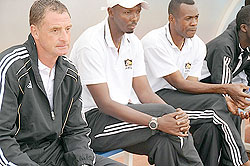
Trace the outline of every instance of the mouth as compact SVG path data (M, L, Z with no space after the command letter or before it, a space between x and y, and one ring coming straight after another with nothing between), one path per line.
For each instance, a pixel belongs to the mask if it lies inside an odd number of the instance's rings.
M196 32L197 30L197 28L193 28L191 29L187 30L189 31Z
M128 27L132 29L136 29L134 28L138 25L136 24L130 24Z
M67 45L60 45L55 47L58 47L56 48L63 49L68 49L69 46Z

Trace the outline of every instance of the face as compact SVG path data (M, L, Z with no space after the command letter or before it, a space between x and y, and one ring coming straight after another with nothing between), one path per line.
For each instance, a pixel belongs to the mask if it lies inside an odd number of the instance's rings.
M171 20L174 26L175 31L181 36L185 38L192 38L195 34L197 29L198 19L199 15L197 7L194 5L189 5L182 3L180 6L179 12L175 16L171 15L170 17L172 16Z
M67 54L69 50L70 46L70 31L72 26L71 21L69 14L65 12L61 14L56 12L51 11L47 11L44 18L39 25L31 25L31 33L35 40L39 56L45 55L48 56L52 56L56 57Z
M118 5L110 9L109 16L113 18L114 22L119 30L123 32L124 33L133 33L136 26L140 18L141 8L141 4L138 5L132 8L124 8Z

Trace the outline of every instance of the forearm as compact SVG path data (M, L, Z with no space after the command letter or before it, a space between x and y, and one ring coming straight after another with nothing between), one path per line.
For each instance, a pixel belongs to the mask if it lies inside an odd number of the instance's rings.
M145 92L142 94L138 95L138 97L141 103L153 103L166 104L166 102L165 102L157 95L150 89L152 91L146 92Z
M145 126L148 126L149 121L151 120L152 116L146 114L133 109L125 105L123 105L114 101L110 100L112 101L106 103L101 106L98 106L100 110L101 111L113 117L126 122L137 124Z
M3 152L4 157L9 161L7 162L11 162L19 166L39 166L38 164L31 160L29 156L25 153L23 153L20 149L18 144L15 139L9 136L4 136L4 135L1 129L0 132L0 146Z
M204 93L211 93L226 94L227 92L227 86L230 86L227 84L211 84L203 83L196 81L185 80L185 81L180 82L180 83L175 85L174 87L179 90L184 92L191 93L197 93L195 94Z

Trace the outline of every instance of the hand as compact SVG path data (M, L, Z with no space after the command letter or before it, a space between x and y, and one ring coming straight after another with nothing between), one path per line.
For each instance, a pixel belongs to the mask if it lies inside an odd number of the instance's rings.
M225 97L225 98L227 105L228 109L231 113L235 115L239 115L238 112L238 107L236 103L235 105L235 102L228 96Z
M245 84L226 84L227 88L226 86L226 91L227 93L235 103L236 104L241 107L244 108L250 105L250 101L245 100L245 98L250 98L250 95L243 92L243 90L249 89L249 87L244 85Z
M249 117L249 113L248 111L244 113L242 111L239 115L238 108L238 107L242 109L245 109L241 107L236 104L230 97L227 96L225 97L227 104L229 110L232 114L240 116L242 119L248 119Z
M179 136L183 137L188 136L188 133L187 133L190 127L189 125L190 121L189 122L188 116L184 111L179 108L176 110L177 112L172 113L161 116L163 117L158 118L158 125L159 123L158 129L164 132L172 135Z

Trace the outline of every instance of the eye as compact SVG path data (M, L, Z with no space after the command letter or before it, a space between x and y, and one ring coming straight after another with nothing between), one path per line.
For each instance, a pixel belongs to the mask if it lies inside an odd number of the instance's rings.
M58 29L53 29L52 31L55 33L59 32L58 31Z
M68 27L67 26L66 31L70 31L71 29L71 27Z
M124 11L124 14L130 14L132 12L128 11Z
M136 13L136 14L140 14L141 10L137 10Z

